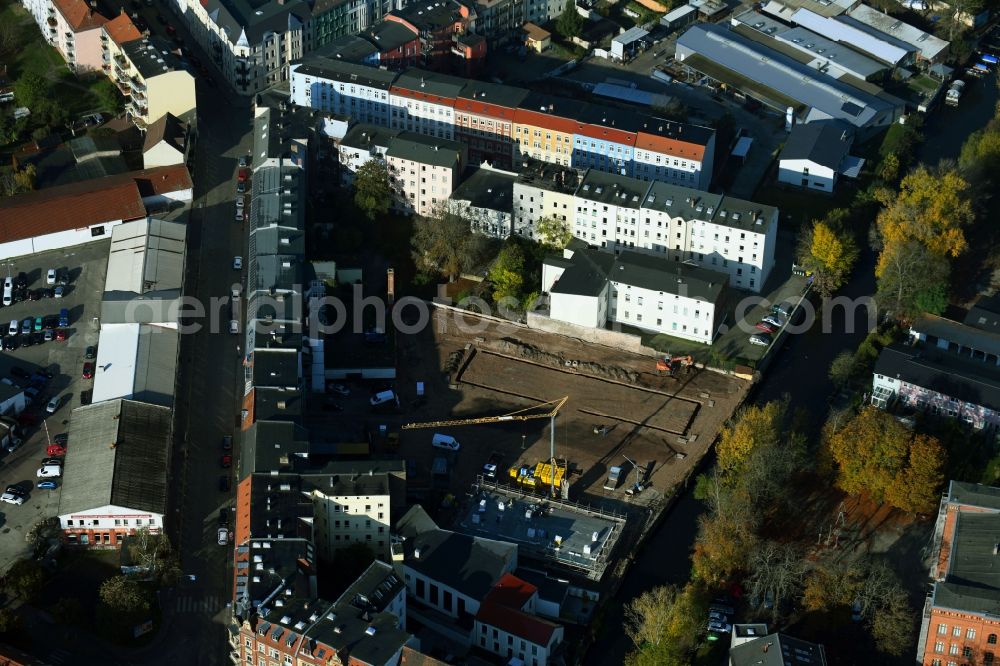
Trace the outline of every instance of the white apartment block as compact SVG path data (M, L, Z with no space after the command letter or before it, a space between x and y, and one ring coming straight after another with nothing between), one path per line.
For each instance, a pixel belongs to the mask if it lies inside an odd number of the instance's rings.
M671 259L727 274L730 286L755 292L761 290L773 266L778 224L778 210L772 207L660 182L649 182L590 169L571 195L561 182L574 182L571 176L560 182L552 173L544 177L523 175L514 185L513 218L514 233L533 238L538 219L551 216L568 221L573 236L592 246L615 252L630 250L659 254Z
M178 12L183 16L195 38L219 67L223 75L239 94L251 95L287 78L288 65L308 52L307 29L312 10L304 0L291 0L269 3L256 10L250 4L221 2L223 0L174 0Z
M405 132L394 138L385 154L391 185L395 194L394 205L403 214L432 215L439 206L444 206L460 180L461 172L465 162L463 145L456 142Z
M429 136L450 140L454 139L455 115L455 100L469 81L464 79L416 69L410 69L398 75L391 88L389 96L390 112L390 127L394 129L410 131Z
M314 544L318 558L331 562L337 550L358 543L364 543L383 561L390 560L390 549L391 501L388 473L362 474L355 475L303 475L303 491L308 494L313 504Z
M580 178L576 170L545 163L536 163L533 169L521 172L513 187L512 225L513 233L534 239L536 231L536 222L543 218L550 218L572 226L576 206L575 194Z
M389 104L389 89L397 75L377 68L317 57L289 66L290 98L292 103L298 106L307 107L350 117L352 122L365 123L386 127L390 127Z
M605 252L585 248L574 243L565 250L562 257L546 258L543 267L542 290L549 295L549 318L587 327L602 328L611 322L707 344L711 344L725 318L725 298L727 279L725 274L654 256L626 250L615 256Z

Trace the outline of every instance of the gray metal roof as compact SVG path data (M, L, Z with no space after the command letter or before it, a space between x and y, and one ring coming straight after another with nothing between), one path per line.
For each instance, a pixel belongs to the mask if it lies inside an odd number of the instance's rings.
M315 492L328 497L339 496L388 496L390 492L388 473L366 473L363 469L363 465L359 465L361 472L357 474L317 474L303 473L302 478L302 486L303 492Z
M1000 511L1000 488L974 483L953 480L949 482L948 502L979 507L996 511Z
M153 218L148 218L121 224L113 228L105 285L105 294L120 292L132 295L143 295L149 298L175 298L183 287L184 273L186 225Z
M394 88L453 99L458 97L468 83L467 79L415 68L411 68L401 73L393 84Z
M69 429L70 446L65 459L66 474L62 480L59 515L66 515L110 505L162 514L166 511L168 453L172 444L171 429L172 411L166 407L127 400L113 400L77 408L72 414Z
M859 3L849 11L848 15L852 18L879 31L879 32L899 40L917 49L922 57L929 60L936 58L949 49L949 42L869 6Z
M252 158L252 167L256 172L265 162L276 158L295 166L304 166L306 155L306 146L318 123L318 118L312 109L291 104L285 96L279 96L269 92L261 98L275 104L260 109L254 119ZM256 182L251 184L256 187Z
M318 49L312 52L309 57L310 60L320 57L355 63L362 63L374 56L380 51L370 40L358 35L349 34L337 37Z
M387 149L392 139L399 135L401 131L365 123L353 123L340 143L347 147L365 150L369 150L373 147Z
M736 229L764 234L772 222L777 220L777 209L772 206L748 201L722 194L716 194L657 181L651 183L641 208L667 212L673 217L679 217L685 220L698 220L726 226Z
M976 328L939 316L925 314L914 321L910 327L911 334L917 333L934 338L931 342L944 341L969 349L973 349L1000 357L1000 333Z
M614 263L614 254L582 247L573 249L572 257L567 259L562 256L547 257L543 262L548 265L564 267L564 271L549 291L554 294L567 294L587 296L597 296L605 289L611 269Z
M366 39L371 41L380 51L392 51L410 42L418 39L418 35L407 26L395 21L380 21L366 30L362 34Z
M513 174L480 167L474 170L452 193L449 198L454 201L467 201L472 207L508 212L512 212L514 183L517 177Z
M260 229L275 226L291 229L304 229L304 171L296 166L284 164L280 166L265 166L254 171L249 225L251 237Z
M303 413L304 399L301 392L298 388L280 387L267 387L257 386L255 390L254 418L259 420L263 419L270 420L298 420Z
M509 568L517 553L517 545L458 533L438 528L418 503L414 506L396 523L395 532L404 537L405 565L424 575L474 599L481 600Z
M637 179L590 169L586 173L575 194L576 197L609 205L638 209L644 200L651 183Z
M612 41L624 44L628 44L640 40L648 35L649 32L637 26L627 30L621 34L615 37Z
M997 566L1000 561L1000 556L993 553L998 540L997 536L1000 532L1000 513L981 513L962 511L956 515L947 575L944 582L935 583L933 601L934 607L958 610L973 613L986 613L1000 616L1000 570Z
M834 18L820 15L807 8L800 8L791 16L791 22L805 27L832 40L849 45L882 61L892 65L898 64L907 58L908 53L916 49L903 47L894 41L885 39L868 31L861 30L849 22L841 21L842 17Z
M472 100L516 109L529 93L527 89L506 85L474 80L469 80L458 96L464 100Z
M315 56L306 57L301 63L290 66L297 72L306 75L343 83L348 83L388 91L393 82L397 77L399 73L386 71L381 69L327 57Z
M681 263L670 261L663 257L630 251L623 251L617 256L615 264L609 275L609 279L616 283L640 287L649 290L691 298L712 303L717 303L728 282L727 274Z
M242 34L245 35L248 45L252 46L260 42L266 33L281 33L288 30L289 26L307 21L311 15L308 3L303 0L287 0L280 2L273 0L201 0L203 6L212 20L225 30L231 42L236 43Z
M878 97L818 72L791 58L717 25L699 24L692 27L677 40L677 59L697 69L699 56L713 66L712 77L741 88L755 90L766 89L777 94L769 96L779 105L793 100L818 112L823 117L844 120L857 127L865 127L884 120L885 115L894 113L896 106Z
M128 42L120 46L123 52L144 80L172 71L181 69L181 64L178 58L172 53L173 45L166 41L157 37L148 37Z
M403 18L421 31L438 31L460 20L461 16L461 5L454 0L437 0L432 3L412 2L399 9L395 9L390 13Z
M847 45L830 40L802 27L797 27L778 33L774 38L785 43L807 54L812 58L809 64L813 67L819 67L829 65L846 70L856 75L860 78L866 79L887 69L887 65L865 56L852 49Z
M169 406L173 405L180 334L173 328L140 325L133 385L131 395L125 396L140 401L158 405Z
M737 645L729 650L729 666L825 666L827 662L823 646L779 633L774 633Z
M253 366L254 386L293 387L298 385L298 349L267 349L265 350L257 350L254 355Z
M452 168L459 167L463 152L463 145L459 142L406 131L399 134L391 141L385 156L418 162L424 164Z
M837 121L826 122L818 121L793 126L780 155L780 160L789 160L796 159L807 160L839 172L844 159L848 156L854 137L853 132L847 124Z
M1000 332L1000 296L996 294L989 296L980 296L968 312L964 320L965 325L985 331Z
M903 345L892 345L883 349L875 363L873 372L930 390L959 401L967 402L1000 411L1000 368L935 349L926 345L917 348Z
M291 472L304 462L309 450L308 433L303 427L289 421L258 420L243 434L239 459L241 479L252 473L270 474L274 472L286 473Z

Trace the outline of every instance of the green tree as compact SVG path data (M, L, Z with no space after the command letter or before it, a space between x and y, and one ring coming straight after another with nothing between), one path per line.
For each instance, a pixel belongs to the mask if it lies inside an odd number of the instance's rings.
M51 611L52 616L61 624L66 625L80 625L84 623L87 618L87 613L82 604L78 599L71 597L62 597L52 606Z
M34 112L40 101L47 99L49 95L49 82L40 74L30 71L23 74L15 83L15 97L18 105L28 107Z
M547 216L538 220L536 228L538 233L538 238L539 242L546 246L558 249L562 249L566 247L572 238L572 234L568 221L560 220L553 216Z
M99 588L99 598L106 608L119 613L131 615L148 611L151 605L148 591L141 584L122 575L118 575L104 581Z
M624 609L625 620L623 628L637 649L626 658L626 664L633 666L680 666L690 663L689 654L697 645L704 632L704 619L707 609L706 597L699 589L690 583L680 590L671 585L658 586L646 591L628 603Z
M98 106L102 109L107 111L113 115L116 115L125 109L124 99L118 90L117 86L108 78L102 77L90 88L97 100Z
M836 388L841 388L845 386L853 379L855 371L855 362L854 355L848 351L843 351L836 356L832 362L828 374L829 378Z
M8 570L4 578L4 585L8 591L25 601L32 599L41 588L45 580L45 571L36 561L29 559L16 561Z
M940 295L946 290L949 283L950 265L944 257L933 253L915 239L887 245L880 254L881 271L877 278L876 302L881 310L891 312L899 319L910 319L924 312L923 306L940 306Z
M513 298L520 301L522 295L521 292L524 282L525 255L519 244L509 242L501 250L489 271L488 278L493 286L493 299L497 302L505 298Z
M775 445L781 435L781 424L785 414L785 403L773 401L762 406L752 405L742 408L722 430L717 448L718 464L724 475L733 481L737 481L745 470L746 464L755 450Z
M391 205L391 189L388 171L384 161L376 159L370 159L359 167L354 179L355 196L354 201L359 208L371 221L387 213Z
M556 25L556 30L563 38L568 39L580 36L584 23L584 18L578 13L574 2L567 2L564 10L557 20Z
M460 273L474 271L484 260L491 245L488 237L470 232L470 221L462 216L452 212L442 206L438 208L432 216L427 217L419 216L414 219L411 241L413 260L418 270L427 275L441 275L453 281Z
M137 530L128 543L129 554L136 566L142 567L149 572L147 576L161 585L170 585L180 578L181 573L177 557L173 550L168 536L162 533L156 534L151 533L148 528L144 527Z
M23 168L14 172L13 176L18 192L26 192L34 190L36 185L36 178L37 172L34 164L28 164Z
M0 634L4 634L13 636L21 633L23 629L23 619L12 608L0 608Z

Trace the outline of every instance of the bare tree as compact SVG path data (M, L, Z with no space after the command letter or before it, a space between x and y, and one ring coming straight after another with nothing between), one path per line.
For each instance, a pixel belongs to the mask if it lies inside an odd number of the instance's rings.
M805 567L802 555L792 544L781 544L771 541L763 541L751 550L748 565L751 573L747 581L748 590L751 596L759 601L768 600L771 605L772 616L777 617L781 602L793 598L799 588Z

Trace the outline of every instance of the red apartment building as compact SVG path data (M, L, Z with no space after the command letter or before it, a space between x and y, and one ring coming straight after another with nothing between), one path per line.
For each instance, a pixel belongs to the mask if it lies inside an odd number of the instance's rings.
M952 481L941 503L934 535L934 548L937 558L930 572L933 588L925 603L918 645L917 661L925 666L958 666L972 664L993 664L1000 649L997 642L1000 637L1000 489L983 485Z
M475 66L472 60L484 58L487 50L485 40L464 38L474 18L470 8L453 0L437 0L432 4L415 3L387 14L384 20L402 24L417 34L420 42L422 63L426 67L440 71L464 72Z

